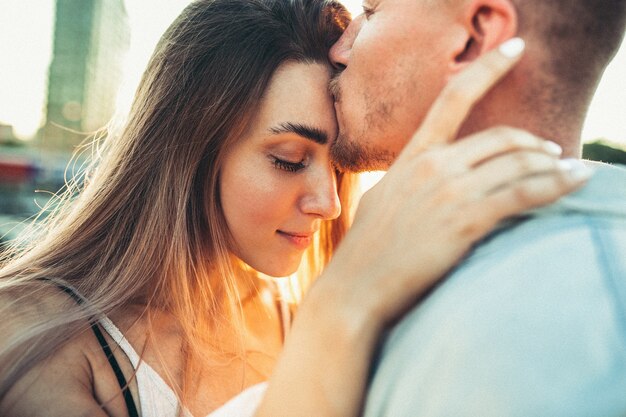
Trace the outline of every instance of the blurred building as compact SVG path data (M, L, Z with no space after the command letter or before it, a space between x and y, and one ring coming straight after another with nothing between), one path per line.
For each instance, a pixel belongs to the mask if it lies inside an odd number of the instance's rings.
M1 122L0 123L0 145L8 143L12 143L16 141L17 140L14 133L13 126L5 124Z
M70 150L88 134L104 126L114 113L117 94L122 78L123 57L128 49L130 38L130 32L124 0L56 0L55 28L54 33L53 56L49 71L46 123L41 132L42 146L46 148Z

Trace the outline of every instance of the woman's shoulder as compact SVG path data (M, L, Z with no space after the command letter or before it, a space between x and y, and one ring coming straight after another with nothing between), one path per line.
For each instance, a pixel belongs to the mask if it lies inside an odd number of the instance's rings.
M7 416L45 415L50 417L59 416L82 416L86 415L105 416L106 412L100 407L93 393L94 372L91 367L92 362L86 353L90 344L88 338L82 336L66 344L46 359L38 363L19 377L0 404L0 415Z
M47 358L39 362L25 373L19 377L0 404L0 415L7 416L45 415L50 417L61 416L67 417L78 416L126 416L126 408L114 375L99 345L91 333L85 331L62 346Z
M72 333L68 326L60 326L52 332L37 333L37 326L49 326L64 309L76 307L76 302L69 295L50 286L35 286L36 290L16 287L0 289L0 310L7 319L0 324L0 380L11 383L6 395L0 399L0 416L44 415L49 416L127 416L126 407L115 375L88 321L84 320L78 327L82 329L74 336L59 343L63 332ZM114 352L129 379L133 371L132 366L125 363L121 353ZM45 348L49 344L53 345L52 350ZM14 368L19 361L21 368ZM13 371L15 376L9 375Z
M54 288L37 281L20 283L10 282L3 280L0 284L0 316L4 318L0 322L0 352L3 352L6 345L28 336L27 334L40 327L43 323L48 322L63 309L64 304L68 303L68 296Z

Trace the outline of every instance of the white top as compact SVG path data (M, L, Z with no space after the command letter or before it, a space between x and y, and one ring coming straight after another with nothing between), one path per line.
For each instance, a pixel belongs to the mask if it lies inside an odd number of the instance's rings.
M140 416L145 417L177 417L180 404L175 393L152 367L143 361L121 332L107 316L100 317L100 323L105 330L119 346L129 359L136 372L135 376L138 387ZM206 417L253 417L262 399L268 384L264 382L248 388L211 413ZM187 417L194 417L187 409L183 409L183 415Z

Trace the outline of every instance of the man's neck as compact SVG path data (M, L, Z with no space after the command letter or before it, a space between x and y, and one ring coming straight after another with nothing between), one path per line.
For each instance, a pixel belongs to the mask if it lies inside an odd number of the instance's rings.
M478 106L461 129L458 137L462 138L474 133L496 126L508 126L525 130L539 137L558 143L563 149L563 158L581 158L581 135L584 119L579 114L561 115L547 109L536 108L530 109L526 106L516 106L516 103L507 103L496 107L497 111L489 111L483 106Z

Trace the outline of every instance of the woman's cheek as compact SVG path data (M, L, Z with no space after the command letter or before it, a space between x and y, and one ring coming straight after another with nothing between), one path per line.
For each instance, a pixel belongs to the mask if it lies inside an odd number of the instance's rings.
M237 205L240 209L243 216L247 218L246 222L256 227L261 226L267 222L271 222L276 227L280 224L282 220L281 216L292 200L287 182L279 179L275 173L262 173L256 172L241 176L235 190L242 190L239 196Z

